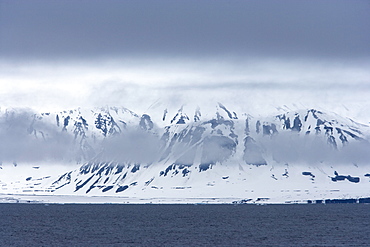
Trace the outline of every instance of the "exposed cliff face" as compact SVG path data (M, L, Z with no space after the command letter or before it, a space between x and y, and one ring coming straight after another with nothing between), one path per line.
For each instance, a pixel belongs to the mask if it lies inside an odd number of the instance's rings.
M79 109L54 113L37 113L27 110L16 109L3 111L0 117L2 143L0 155L4 163L45 163L45 159L55 163L73 163L79 165L78 169L72 169L58 173L54 176L45 176L41 179L43 183L35 183L33 175L29 175L23 189L19 188L14 192L21 193L38 190L49 193L74 194L106 194L119 195L123 193L144 195L149 190L155 190L155 194L172 195L166 187L188 189L184 196L203 196L202 186L210 187L221 184L236 190L238 195L244 191L243 186L265 186L271 189L271 180L276 181L281 180L285 187L288 181L294 180L294 186L309 174L311 179L304 182L311 181L317 182L319 176L316 170L323 174L322 182L327 180L331 183L362 183L368 178L362 176L367 173L364 169L359 172L339 175L334 166L355 167L366 163L370 157L366 151L370 146L366 136L369 127L335 115L330 115L314 109L294 111L272 116L254 117L244 113L237 113L220 104L215 107L214 113L203 113L199 107L192 112L185 112L182 106L172 117L165 109L160 123L153 121L153 117L148 113L140 115L125 108L112 107L90 110ZM219 192L225 197L227 192Z
M368 126L362 126L352 121L335 116L331 116L313 109L289 112L274 116L267 116L255 118L250 115L239 114L229 111L224 105L220 104L216 107L214 115L208 113L207 117L203 117L199 108L194 111L194 118L189 117L192 113L185 113L182 107L170 120L164 116L161 123L155 123L149 114L139 115L125 108L109 107L92 110L72 110L55 113L45 113L37 114L33 112L16 109L3 112L1 118L1 133L4 144L7 142L12 149L4 145L0 156L3 161L27 161L27 155L42 159L43 155L49 158L55 156L56 159L73 160L84 163L93 161L116 162L128 162L163 163L169 160L177 164L209 166L216 163L233 162L244 162L251 165L266 165L268 160L274 160L280 162L287 162L291 160L293 152L300 153L304 157L310 155L323 156L319 150L331 153L325 158L330 160L332 155L341 153L346 146L357 145L369 145L362 130L368 131ZM17 147L19 152L24 155L17 155ZM337 149L337 153L331 151Z

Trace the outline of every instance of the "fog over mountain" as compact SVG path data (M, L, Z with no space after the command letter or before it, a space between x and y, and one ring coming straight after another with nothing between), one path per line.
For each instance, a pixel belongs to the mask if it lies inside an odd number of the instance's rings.
M280 115L255 117L246 113L229 110L219 102L212 111L207 109L203 114L200 106L193 110L182 107L176 112L166 109L158 116L158 112L137 114L126 108L109 107L98 109L80 109L57 112L39 113L30 109L5 109L0 116L0 131L1 160L8 162L34 162L46 160L52 162L87 162L94 160L105 162L113 161L122 163L129 162L140 164L162 163L167 159L177 159L180 163L189 164L196 163L196 152L202 152L200 163L224 162L233 157L236 164L244 161L251 164L260 162L266 165L266 157L280 163L305 163L312 164L326 162L346 164L356 163L367 164L370 159L369 152L369 126L356 123L337 115L320 117L316 110L287 112ZM244 145L243 158L238 156L238 147ZM171 131L177 133L169 140ZM314 119L309 123L310 113ZM207 134L206 128L211 128L211 132ZM349 126L344 129L345 123ZM291 115L287 119L286 114Z
M370 127L347 118L314 109L281 110L275 114L254 116L248 113L236 111L224 104L218 102L212 109L199 107L194 109L182 106L175 111L166 108L160 112L156 107L142 114L123 107L83 108L52 112L39 112L28 109L12 108L2 110L0 116L0 178L2 201L22 201L31 195L37 202L77 202L80 195L83 202L126 202L187 203L194 202L229 203L258 203L262 200L268 203L285 203L293 201L303 203L341 198L367 202L368 198Z
M240 201L257 202L277 195L275 202L335 198L368 198L369 161L370 55L370 4L367 0L288 1L238 1L134 1L0 0L0 162L0 189L5 193L21 194L94 195L127 196L128 201L152 198L189 198L224 198L218 202Z
M60 160L62 161L69 156L69 147L73 142L73 136L63 134L53 125L49 123L39 122L35 122L34 117L36 113L27 109L21 109L9 114L2 114L0 117L0 153L1 161L6 161L10 162L14 161L23 162L33 162L43 160ZM48 136L42 135L36 138L34 134L34 128L43 130Z

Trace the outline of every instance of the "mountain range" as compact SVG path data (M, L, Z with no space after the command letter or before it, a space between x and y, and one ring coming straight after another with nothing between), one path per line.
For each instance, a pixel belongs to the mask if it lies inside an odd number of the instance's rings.
M288 110L268 115L257 115L234 111L219 102L214 108L203 110L199 107L192 109L183 106L176 110L165 108L161 110L139 114L124 107L106 107L94 109L78 109L55 112L38 113L30 109L1 109L0 122L0 169L0 200L7 201L53 202L178 203L294 203L344 201L366 201L370 196L370 159L369 126L335 114L313 109Z

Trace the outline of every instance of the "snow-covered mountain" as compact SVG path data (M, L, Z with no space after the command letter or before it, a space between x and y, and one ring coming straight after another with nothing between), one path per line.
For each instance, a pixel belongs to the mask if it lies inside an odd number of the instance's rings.
M369 126L361 124L334 114L328 114L314 109L290 111L264 116L236 112L219 103L213 110L191 109L180 108L174 112L166 108L160 112L138 114L124 107L108 107L97 109L80 109L49 113L38 113L23 109L2 109L0 119L0 158L2 162L0 173L0 191L4 200L38 200L52 202L90 202L184 203L201 202L217 203L230 202L264 203L301 202L335 199L367 200L370 195L370 181Z

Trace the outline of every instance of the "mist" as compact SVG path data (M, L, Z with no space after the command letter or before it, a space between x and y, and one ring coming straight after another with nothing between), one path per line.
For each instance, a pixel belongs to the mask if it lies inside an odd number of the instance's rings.
M367 113L370 103L368 95L370 91L369 82L370 74L368 70L369 63L356 63L352 64L293 60L263 60L255 58L248 61L242 60L225 59L221 61L204 59L194 60L179 59L157 60L142 60L138 59L115 61L91 61L84 64L74 63L67 64L59 63L46 64L42 63L30 64L24 63L13 65L2 62L0 68L1 75L0 82L0 95L3 107L30 107L43 111L52 111L63 110L67 108L111 106L124 106L135 111L144 112L156 102L160 102L165 108L190 104L202 106L207 105L213 105L218 102L229 104L242 109L246 109L253 114L264 114L274 112L276 108L286 105L290 107L296 105L300 108L319 108L327 112L335 112L343 116L347 116L363 123L368 123L370 119Z
M16 107L30 107L34 110L56 112L68 109L89 108L108 106L123 106L140 113L153 112L153 118L162 118L163 110L176 111L182 106L192 108L200 106L204 116L218 102L235 107L235 112L246 112L254 116L274 114L282 109L292 110L313 108L351 118L364 124L369 124L370 92L370 31L370 5L368 1L357 0L297 1L290 0L274 1L214 1L210 4L204 1L171 1L167 0L151 1L92 1L2 0L0 4L0 87L1 109ZM76 143L75 137L50 125L36 126L41 122L33 120L34 112L26 110L16 116L10 117L0 116L0 160L66 160L99 158L136 162L149 162L158 158L160 137L131 129L122 134L75 149ZM269 143L259 140L278 160L319 162L323 160L352 160L365 161L368 157L365 150L349 145L343 148L343 158L318 140L309 140L303 143L290 136L281 135ZM211 153L221 154L216 160L225 160L231 153L219 143L211 148L205 147L203 160L212 161Z
M66 133L63 133L51 124L40 121L36 121L37 114L29 109L14 109L0 115L0 161L11 162L26 162L49 161L67 161L72 158L73 150L71 148L73 145L73 136Z
M81 139L69 131L64 131L52 122L42 121L40 115L30 109L11 109L0 115L0 162L27 162L25 163L45 161L52 163L86 162L93 160L101 162L108 162L151 163L157 161L160 155L160 140L158 136L144 131L140 129L128 127L121 133L105 138L88 139L90 140Z
M351 165L349 164L369 165L370 157L370 142L367 140L358 140L348 143L346 143L343 147L341 143L337 143L338 148L335 147L329 144L326 138L321 138L321 136L316 136L308 135L302 136L297 133L291 132L280 132L280 133L269 138L262 137L257 139L262 150L267 154L271 154L273 159L279 163L302 164L318 164L322 163L333 164L344 164Z
M94 159L101 162L105 161L106 162L116 161L117 162L127 163L150 164L155 162L159 160L161 149L161 143L159 137L151 133L146 132L140 129L136 129L126 129L124 133L109 137L103 140L99 144L99 149L101 150Z
M154 124L149 131L136 126L127 125L119 132L104 137L89 133L87 139L82 135L75 135L72 128L67 130L44 118L50 115L41 115L30 109L8 109L0 115L0 161L10 163L24 162L26 163L39 162L62 163L75 162L82 163L91 161L145 164L157 163L169 158L176 162L189 165L199 162L203 164L211 164L227 162L236 153L237 145L243 145L242 136L232 138L217 135L203 136L203 129L199 132L191 132L177 140L168 147L168 143L163 141L160 128ZM263 163L271 158L277 163L302 164L318 164L323 162L327 164L349 164L368 165L370 158L370 142L365 139L352 141L342 146L342 143L337 143L337 147L329 144L326 137L315 135L302 135L293 131L280 131L280 133L270 136L258 136L254 138L253 145L248 144L243 157L235 157L241 161L256 163ZM195 160L199 151L199 160ZM91 124L88 128L95 128Z

